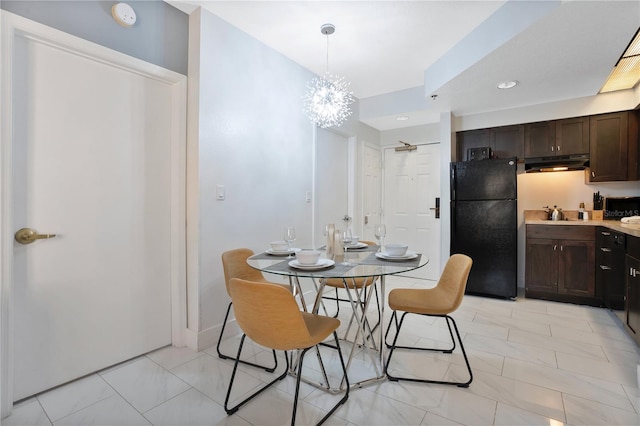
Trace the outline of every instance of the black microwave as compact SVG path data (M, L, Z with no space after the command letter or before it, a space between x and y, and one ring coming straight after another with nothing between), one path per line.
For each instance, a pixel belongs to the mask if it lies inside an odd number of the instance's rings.
M624 217L636 216L640 216L640 197L607 197L605 201L604 220L619 220Z

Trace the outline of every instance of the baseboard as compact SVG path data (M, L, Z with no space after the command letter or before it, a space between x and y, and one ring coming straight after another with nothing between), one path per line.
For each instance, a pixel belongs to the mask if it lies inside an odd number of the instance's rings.
M218 325L198 332L188 329L185 332L185 343L187 347L197 352L211 348L217 344L222 326ZM225 339L241 332L241 331L234 319L230 319L227 323L225 330Z

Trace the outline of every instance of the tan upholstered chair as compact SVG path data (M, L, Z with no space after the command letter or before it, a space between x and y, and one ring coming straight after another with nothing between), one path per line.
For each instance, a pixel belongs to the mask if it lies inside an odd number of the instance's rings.
M232 278L239 278L256 282L271 283L263 277L261 272L249 266L246 260L255 253L251 250L246 248L240 248L227 251L222 254L222 262L224 273L226 290L230 297L229 285ZM234 356L222 354L220 346L233 302L230 302L227 309L217 345L217 351L220 358L235 360ZM273 350L274 366L269 367L242 360L238 362L264 369L269 372L273 372L277 366L277 360L275 352ZM270 283L281 286L284 288L289 289L288 285Z
M392 324L395 325L396 333L392 344L386 344L390 349L385 366L385 373L391 381L403 380L417 382L451 384L467 388L472 381L473 377L470 365L455 321L449 314L455 311L461 304L465 291L467 281L472 265L472 258L462 254L455 254L450 257L436 286L430 289L394 289L389 293L388 300L389 306L393 311L392 316L385 337L389 334ZM465 382L453 382L407 377L399 377L389 374L388 370L394 351L398 349L437 351L447 353L452 353L456 345L451 325L452 323L469 373L469 379ZM453 346L449 349L443 349L401 346L396 345L404 319L407 314L441 317L446 319ZM399 322L397 316L398 311L404 312Z
M321 298L328 300L332 300L336 302L336 312L335 317L339 316L340 306L340 302L351 302L348 299L340 298L338 290L345 288L345 284L342 278L329 278L324 280L325 286L334 289L336 295L326 295ZM376 281L378 277L358 277L360 278L348 279L345 280L350 290L356 288L364 291L363 300L367 300L367 291ZM378 293L374 285L373 290L368 290L374 292L378 309L378 321L371 330L371 332L377 328L380 322L380 309ZM374 247L376 243L369 241L363 241L362 242Z
M340 359L346 386L346 393L318 424L322 423L341 405L349 398L349 384L344 361L341 351L336 330L341 322L334 318L308 313L301 311L291 292L281 286L249 281L235 278L230 281L230 291L237 322L244 333L241 339L225 401L225 409L228 414L233 414L243 405L278 381L283 379L289 371L289 356L286 351L301 350L298 363L296 386L291 424L295 424L296 413L301 375L304 357L308 350L319 344L332 334ZM283 373L272 381L233 407L228 407L229 400L245 337L248 337L260 345L277 350L285 351L286 367Z

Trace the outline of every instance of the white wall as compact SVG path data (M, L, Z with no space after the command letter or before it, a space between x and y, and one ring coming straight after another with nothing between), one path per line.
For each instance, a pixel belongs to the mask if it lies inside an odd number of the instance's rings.
M190 19L190 106L199 112L189 125L190 152L189 157L189 249L189 329L198 334L197 347L209 347L215 341L228 301L220 259L223 251L234 248L247 247L257 252L266 249L271 240L282 239L285 226L295 225L298 239L296 245L304 247L311 245L312 204L305 201L305 192L313 190L314 126L303 114L301 104L302 95L313 74L205 10L193 12ZM224 185L226 193L225 201L216 200L216 185Z

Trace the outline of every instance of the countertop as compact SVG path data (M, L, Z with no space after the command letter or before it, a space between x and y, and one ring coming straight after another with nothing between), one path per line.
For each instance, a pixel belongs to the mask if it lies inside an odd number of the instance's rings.
M556 226L560 225L579 226L600 226L629 235L640 238L640 225L624 224L616 220L583 220L573 219L557 221L547 220L536 218L529 219L525 219L525 225L547 225Z

